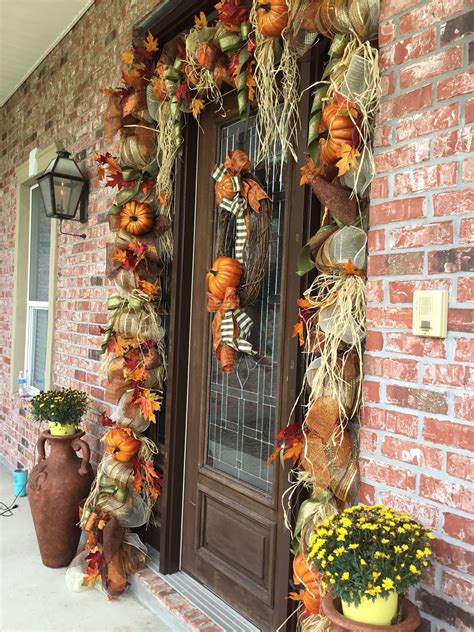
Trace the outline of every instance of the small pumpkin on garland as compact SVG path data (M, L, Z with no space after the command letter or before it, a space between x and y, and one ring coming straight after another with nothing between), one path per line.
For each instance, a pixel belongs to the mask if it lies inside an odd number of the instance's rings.
M309 566L303 554L299 553L293 560L293 580L296 586L303 585L304 588L300 590L298 597L303 603L308 613L316 615L320 613L320 602L321 598L320 591L320 574L316 569Z
M278 37L288 25L288 8L286 0L275 0L263 1L259 0L256 7L257 13L257 27L260 33L266 37Z
M220 299L224 299L228 287L237 288L241 280L243 271L242 264L238 261L230 257L222 256L214 260L211 268L207 274L208 286L209 292L214 296Z
M124 463L134 460L137 456L142 444L140 440L136 439L128 429L124 428L113 428L105 435L104 440L107 447L107 452L111 453L115 460Z
M120 212L120 227L124 229L131 234L139 236L147 233L153 228L154 222L154 218L153 211L150 205L146 203L138 202L135 200L131 200L124 205Z
M336 103L331 103L325 107L322 113L320 128L320 140L321 152L320 156L321 164L326 165L331 165L336 163L341 157L341 150L343 145L348 145L356 149L359 144L359 135L357 129L358 114L355 109L349 110L346 106L341 106Z

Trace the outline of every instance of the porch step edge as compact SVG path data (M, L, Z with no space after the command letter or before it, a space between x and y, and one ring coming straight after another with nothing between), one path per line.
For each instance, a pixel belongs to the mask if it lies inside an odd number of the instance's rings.
M131 582L131 589L139 600L149 609L155 611L162 618L162 607L166 608L174 619L180 621L180 628L171 628L179 632L192 630L196 632L259 632L258 628L200 583L183 571L164 576L159 571L159 558L151 555L148 566L145 570L136 574Z
M129 578L131 594L144 606L167 624L173 632L218 632L223 632L222 628L214 623L209 617L166 581L163 576L151 568L147 567Z

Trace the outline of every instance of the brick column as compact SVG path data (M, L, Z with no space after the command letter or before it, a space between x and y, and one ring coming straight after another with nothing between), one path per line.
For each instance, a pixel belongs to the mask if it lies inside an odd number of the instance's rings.
M380 46L383 95L376 132L376 179L373 186L370 213L367 322L369 331L365 359L365 400L361 432L361 501L379 501L403 509L435 529L434 562L417 594L424 613L423 630L468 630L474 608L474 587L469 578L474 565L474 496L472 486L473 460L468 451L474 444L473 369L469 362L474 355L472 302L473 298L472 250L474 191L470 186L474 169L471 147L474 100L468 96L474 82L469 67L469 35L473 14L468 12L473 0L381 0ZM448 339L422 339L411 334L413 290L444 287L450 290Z

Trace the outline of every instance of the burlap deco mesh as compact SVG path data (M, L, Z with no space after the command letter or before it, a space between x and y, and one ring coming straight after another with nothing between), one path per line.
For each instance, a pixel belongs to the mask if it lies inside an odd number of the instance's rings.
M125 500L121 501L111 494L100 493L96 505L97 508L116 517L122 527L133 528L146 524L150 518L151 510L146 504L139 494L133 492L129 489Z
M131 404L132 390L127 390L120 398L111 418L118 426L131 428L135 433L143 433L149 426L151 422L144 418L139 407Z
M127 123L131 126L126 129L128 133L124 133L124 128L122 128L123 136L120 143L120 156L121 164L138 169L141 169L151 163L156 153L156 131L151 128L141 126L150 124L143 124L138 119Z
M331 423L335 415L334 403L342 405L348 418L352 417L358 404L360 386L359 369L359 362L357 352L352 351L346 356L339 358L336 367L337 376L342 378L339 382L339 404L332 395L328 380L324 380L316 393L313 385L316 379L316 372L320 371L320 358L314 359L308 367L306 373L306 379L310 392L310 405L305 423L311 424L312 428L316 430L315 424Z
M373 39L377 35L379 19L379 0L321 0L316 10L314 17L314 21L319 33L333 39L335 34L348 35L355 35L362 41Z
M133 478L134 474L132 465L129 463L122 463L117 461L111 456L106 456L102 464L103 472L110 480L115 485L118 487L123 488L133 484Z
M329 236L324 242L317 252L315 259L316 267L322 272L328 272L352 262L356 268L364 269L366 264L366 254L367 236L364 230L353 226L345 226Z
M114 319L113 324L113 330L117 333L125 337L129 337L137 339L146 340L151 339L155 340L163 337L162 328L158 326L153 316L150 312L143 309L137 309L124 307L115 311L119 312Z

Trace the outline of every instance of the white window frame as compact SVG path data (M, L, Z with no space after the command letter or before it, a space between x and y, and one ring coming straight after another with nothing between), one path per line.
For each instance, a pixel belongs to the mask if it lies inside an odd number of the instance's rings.
M27 312L26 317L25 363L24 365L28 391L36 394L41 391L31 383L33 372L32 366L35 346L35 332L34 328L35 320L35 316L34 312L46 311L47 315L47 320L49 320L49 309L50 305L49 294L49 279L48 282L48 301L30 301L31 254L32 222L32 211L33 191L40 188L38 184L30 185L29 206L29 222L28 245L28 263L27 267L28 273L28 279L26 293ZM45 355L47 356L48 346L46 341ZM51 263L51 251L50 253L50 265ZM46 365L45 367L45 378L46 376ZM50 241L50 249L52 245Z

